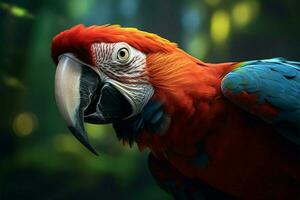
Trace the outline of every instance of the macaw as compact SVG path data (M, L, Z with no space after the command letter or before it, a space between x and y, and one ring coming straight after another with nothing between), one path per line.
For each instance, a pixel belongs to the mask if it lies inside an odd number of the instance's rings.
M155 34L116 25L90 26L77 25L60 33L53 38L51 53L56 66L55 85L55 95L59 110L69 129L78 140L93 153L98 154L89 142L83 123L104 124L111 123L115 130L117 138L130 145L136 144L141 151L147 147L150 151L148 166L157 184L176 199L243 199L248 200L265 199L300 199L300 158L299 154L300 136L300 62L290 61L280 58L276 58L243 62L232 62L217 64L205 63L183 51L174 43Z

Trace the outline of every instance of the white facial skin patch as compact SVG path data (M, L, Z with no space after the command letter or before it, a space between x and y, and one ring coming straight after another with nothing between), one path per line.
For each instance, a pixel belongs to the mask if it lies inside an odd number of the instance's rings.
M124 42L118 43L96 43L92 45L92 48L94 55L96 65L96 69L94 69L99 75L104 82L108 82L112 84L117 90L123 94L131 105L133 111L131 115L126 118L128 118L137 114L141 112L144 107L148 102L154 93L154 89L149 82L149 78L146 72L146 55Z

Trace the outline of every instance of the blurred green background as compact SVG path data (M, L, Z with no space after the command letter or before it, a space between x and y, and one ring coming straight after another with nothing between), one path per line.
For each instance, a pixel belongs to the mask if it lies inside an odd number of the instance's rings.
M300 60L300 0L204 0L200 1L185 0L67 0L63 1L55 0L12 0L0 2L0 144L0 200L29 199L119 199L142 200L171 199L168 195L158 188L147 169L147 151L140 153L135 145L132 149L125 147L116 139L112 126L97 126L87 125L90 139L100 154L99 158L94 156L75 140L66 128L56 108L54 96L54 79L55 67L50 57L50 47L52 36L80 22L86 25L99 24L118 24L135 27L158 34L180 44L178 45L191 54L207 62L237 61L281 56L293 60Z

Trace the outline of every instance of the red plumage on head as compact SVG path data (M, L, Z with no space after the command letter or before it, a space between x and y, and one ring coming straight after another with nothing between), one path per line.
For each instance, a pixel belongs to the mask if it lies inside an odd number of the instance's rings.
M58 56L64 53L73 53L86 63L93 65L94 63L91 48L91 44L99 42L111 43L120 42L125 42L144 53L167 52L173 51L177 48L176 44L162 38L155 34L150 33L141 31L135 28L125 28L118 25L110 25L94 26L86 27L83 25L77 25L67 30L62 32L54 37L52 41L52 57L55 63L59 62L58 61Z
M192 104L189 99L193 96L200 96L203 98L213 97L211 96L217 92L213 89L221 79L216 77L221 77L223 72L228 70L230 66L225 69L219 67L214 70L209 69L213 73L206 73L208 64L202 62L186 53L177 47L177 45L155 34L146 32L133 28L126 28L115 25L92 26L86 27L83 25L78 25L60 33L53 38L52 45L52 57L55 63L58 63L58 56L64 53L73 53L81 60L91 65L95 64L91 47L93 43L102 42L108 43L125 42L147 55L147 71L151 83L156 90L157 96L163 100L170 101L181 106ZM184 109L191 111L192 107L188 109Z

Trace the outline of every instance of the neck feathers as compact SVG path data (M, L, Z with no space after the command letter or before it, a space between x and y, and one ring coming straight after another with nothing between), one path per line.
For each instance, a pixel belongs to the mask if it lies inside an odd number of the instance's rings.
M138 144L141 150L146 146L150 148L154 152L164 152L169 144L185 141L190 144L205 136L209 130L216 129L214 122L215 120L224 118L222 110L226 107L222 96L220 87L222 78L233 69L236 63L210 64L202 62L179 50L170 54L147 54L147 68L150 82L155 90L155 96L150 100L155 101L162 102L164 114L170 119L168 130L161 136L157 134L142 134L138 140ZM187 136L191 133L190 137Z
M223 77L233 68L236 63L212 64L205 63L198 60L183 52L179 51L171 54L151 54L147 56L147 68L152 86L155 88L155 98L157 98L166 105L167 112L171 114L178 111L191 115L197 110L197 104L205 102L210 102L217 98L221 95L220 84Z

